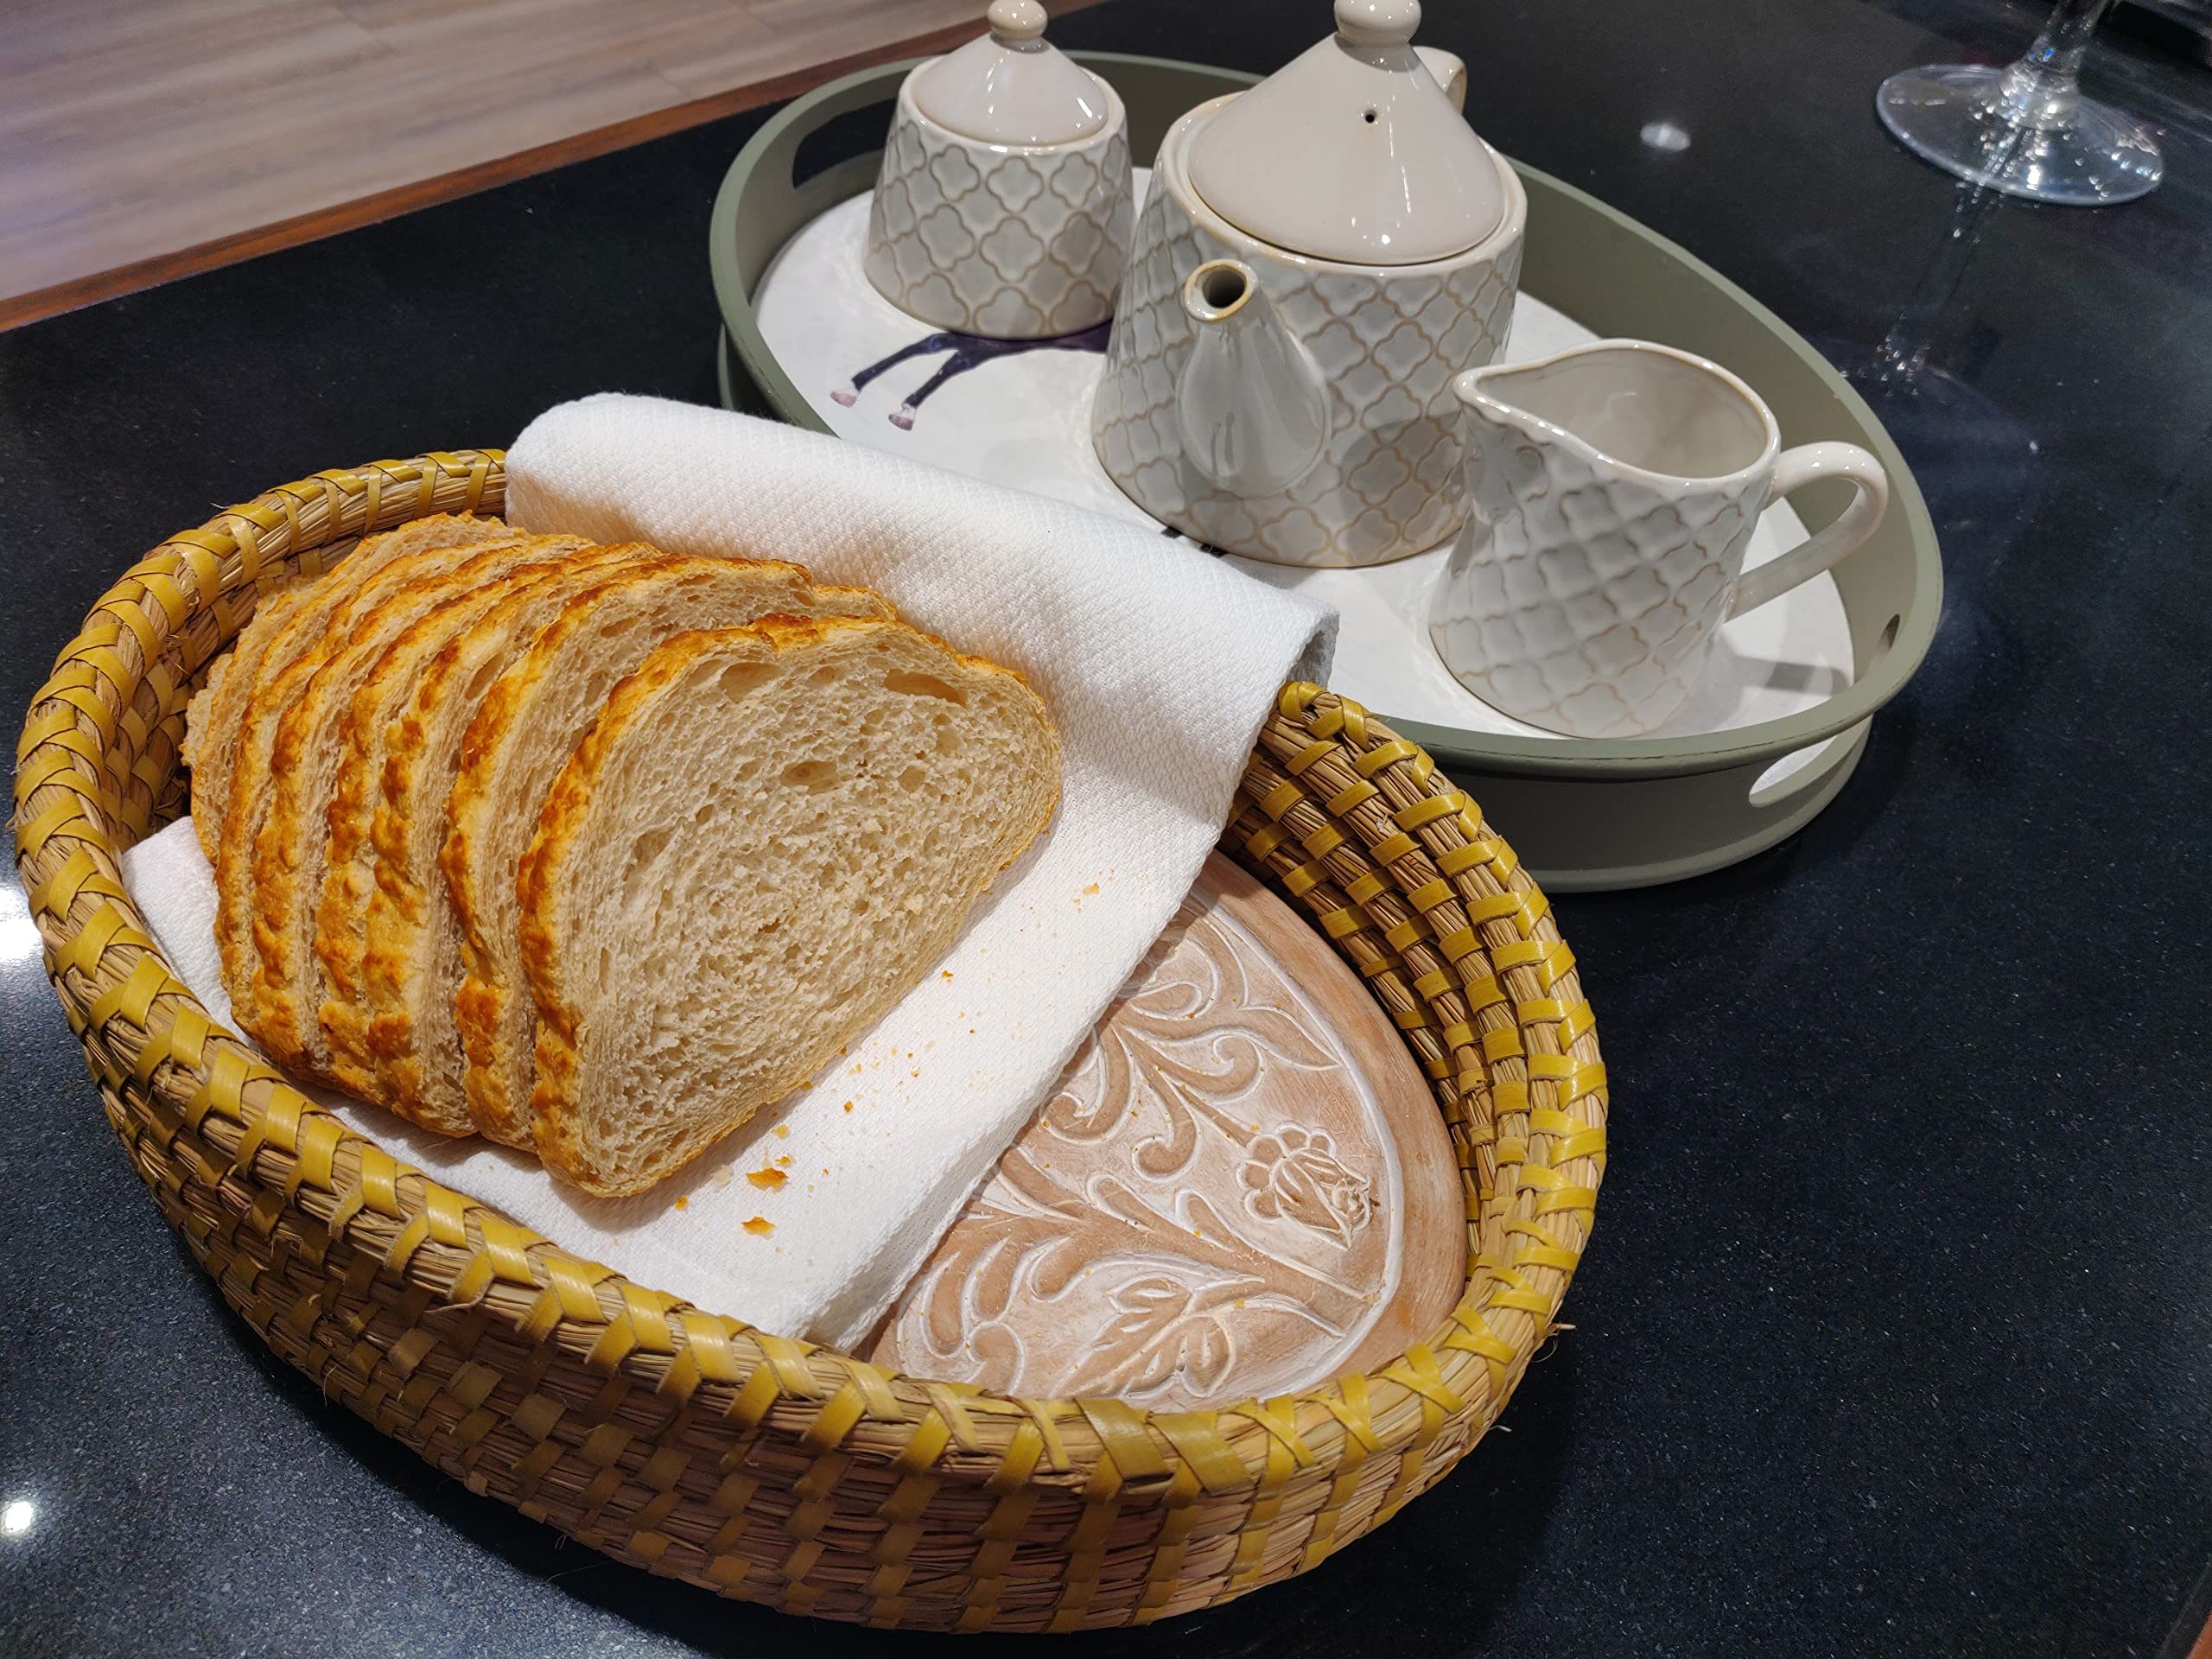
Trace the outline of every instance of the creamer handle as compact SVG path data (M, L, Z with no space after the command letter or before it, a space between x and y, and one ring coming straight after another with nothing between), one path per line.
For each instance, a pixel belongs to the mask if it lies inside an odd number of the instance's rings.
M1737 616L1764 604L1839 563L1872 536L1886 511L1889 482L1880 463L1863 448L1839 442L1825 442L1793 448L1777 457L1767 497L1769 505L1815 481L1830 477L1847 478L1857 489L1853 502L1834 522L1792 550L1743 575L1729 615Z

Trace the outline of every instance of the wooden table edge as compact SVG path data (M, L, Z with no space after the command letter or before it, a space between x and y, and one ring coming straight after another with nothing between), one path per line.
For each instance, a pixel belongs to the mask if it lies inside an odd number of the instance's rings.
M618 121L613 124L320 209L0 300L0 330L9 329L197 273L357 228L793 97L846 73L904 58L943 51L976 34L979 16ZM1097 0L1064 0L1055 11L1065 14Z

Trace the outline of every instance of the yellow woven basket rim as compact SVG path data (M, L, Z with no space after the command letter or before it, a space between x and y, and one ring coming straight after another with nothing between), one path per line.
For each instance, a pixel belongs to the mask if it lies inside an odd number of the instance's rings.
M211 1017L164 962L119 880L120 851L185 808L179 747L188 692L270 587L335 559L359 537L430 512L499 511L505 456L482 448L329 471L267 493L155 548L104 595L33 702L18 747L16 855L57 993L132 1160L229 1301L276 1351L371 1421L467 1482L635 1565L791 1611L917 1629L1074 1630L1135 1623L1215 1604L1316 1564L1438 1479L1494 1421L1553 1323L1588 1235L1604 1165L1606 1090L1592 1016L1544 898L1504 842L1423 753L1350 701L1309 684L1287 686L1249 762L1223 846L1297 905L1365 980L1434 1085L1460 1164L1471 1235L1465 1289L1446 1324L1389 1364L1300 1394L1201 1412L1152 1412L1115 1399L1033 1400L918 1379L698 1309L571 1253L400 1161L315 1105Z

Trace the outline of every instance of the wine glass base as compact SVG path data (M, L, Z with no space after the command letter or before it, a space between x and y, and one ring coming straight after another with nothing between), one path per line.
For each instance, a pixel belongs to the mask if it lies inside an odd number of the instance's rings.
M1987 66L1929 66L1894 74L1882 83L1876 99L1878 115L1893 137L1923 159L1957 176L2013 196L2062 205L2101 206L2134 200L2155 188L2163 176L2163 158L2151 125L2111 106L2082 98L2072 106L2065 124L2036 127L2012 124L2000 112L2004 69Z

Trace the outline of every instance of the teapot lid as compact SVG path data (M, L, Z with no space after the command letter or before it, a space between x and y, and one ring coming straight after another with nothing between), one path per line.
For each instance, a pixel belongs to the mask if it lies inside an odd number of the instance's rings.
M1504 194L1495 161L1409 42L1422 15L1417 0L1335 0L1337 32L1222 107L1193 138L1189 165L1190 183L1210 208L1246 233L1283 250L1340 263L1389 265L1422 263L1456 256L1487 238L1505 217Z
M927 118L963 137L995 144L1031 145L1070 143L1092 137L1108 122L1108 99L1103 84L1042 38L1047 16L1038 0L992 0L987 14L988 33L915 70L911 83L914 104Z

